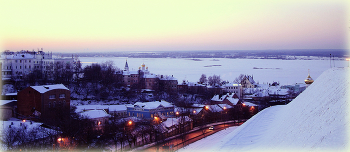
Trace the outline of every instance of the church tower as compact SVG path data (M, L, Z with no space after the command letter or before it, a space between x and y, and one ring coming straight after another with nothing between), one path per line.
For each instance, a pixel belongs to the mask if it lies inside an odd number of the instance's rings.
M129 71L129 67L128 66L127 60L126 59L125 68L124 66L124 71Z

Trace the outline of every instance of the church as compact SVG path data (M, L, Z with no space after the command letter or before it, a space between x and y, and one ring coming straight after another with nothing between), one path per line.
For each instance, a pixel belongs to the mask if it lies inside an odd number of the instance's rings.
M126 61L124 69L121 74L122 74L122 81L124 86L126 87L143 89L147 91L156 91L154 90L168 91L172 92L177 91L177 86L178 82L176 78L174 78L172 74L171 76L165 75L156 75L150 72L144 63L141 64L141 68L140 66L138 71L130 71L129 68L127 60Z

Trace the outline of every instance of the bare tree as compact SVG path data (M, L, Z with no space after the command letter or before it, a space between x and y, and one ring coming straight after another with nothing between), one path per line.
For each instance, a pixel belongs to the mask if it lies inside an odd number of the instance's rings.
M236 78L235 79L233 82L236 83L241 83L242 79L243 81L244 75L245 74L241 74Z
M221 85L221 79L219 75L212 75L214 76L209 76L208 81L209 85L212 86L217 86Z
M205 74L202 74L199 80L200 85L201 84L204 84L208 82L207 78Z

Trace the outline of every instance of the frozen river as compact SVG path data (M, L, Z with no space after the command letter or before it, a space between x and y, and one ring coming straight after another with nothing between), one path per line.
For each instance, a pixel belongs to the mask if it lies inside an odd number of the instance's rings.
M81 57L79 58L83 63L83 67L92 63L101 63L109 60L113 61L115 66L121 69L124 69L126 59L127 59L130 70L138 70L142 63L144 63L151 73L165 75L172 75L177 78L179 83L183 80L187 80L191 82L197 82L202 74L206 74L207 77L214 75L220 75L222 80L232 81L241 74L253 75L255 81L261 83L270 83L274 81L279 82L282 84L286 84L303 83L308 74L308 69L310 69L310 74L313 79L316 79L321 73L330 68L330 60L285 60L263 59L247 59L209 58L198 58L194 59L182 58L138 58L116 57ZM349 63L343 60L336 60L331 62L333 67L347 67Z

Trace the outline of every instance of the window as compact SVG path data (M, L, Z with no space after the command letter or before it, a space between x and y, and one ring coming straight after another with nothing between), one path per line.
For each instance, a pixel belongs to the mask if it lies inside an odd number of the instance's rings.
M65 98L65 94L61 94L60 93L59 98Z
M48 107L51 108L51 102L49 102Z
M55 107L56 103L54 100L53 105L53 109Z
M51 95L50 94L49 99L55 99L55 95Z

